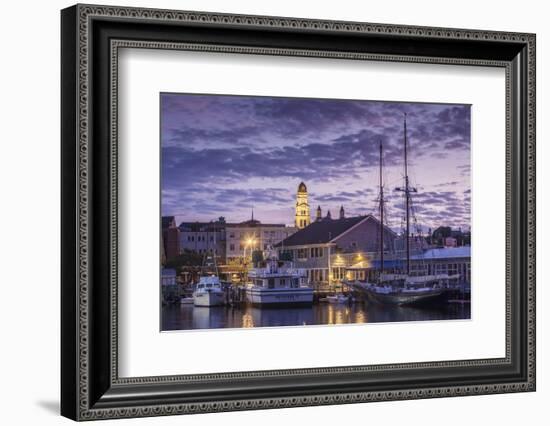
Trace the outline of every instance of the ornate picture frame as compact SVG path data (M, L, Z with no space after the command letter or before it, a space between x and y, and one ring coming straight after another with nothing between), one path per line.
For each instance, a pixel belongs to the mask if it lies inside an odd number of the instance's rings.
M85 420L242 410L531 391L535 388L535 35L518 33L254 16L87 5L76 5L61 12L62 86L62 183L61 382L61 414L74 420ZM119 377L117 294L118 228L117 120L118 50L126 47L150 49L181 50L358 60L484 66L504 68L506 75L506 177L506 265L506 356L502 358L259 371L144 377Z

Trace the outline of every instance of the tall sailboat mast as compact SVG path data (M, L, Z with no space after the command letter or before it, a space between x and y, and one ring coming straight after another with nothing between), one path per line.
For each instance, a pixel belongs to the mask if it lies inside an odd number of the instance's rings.
M384 215L384 202L383 183L382 179L383 165L383 152L382 141L380 141L379 148L379 197L380 231L380 274L382 274L384 267L384 231L383 227Z
M405 234L406 254L406 274L409 275L410 273L410 204L411 198L410 196L411 192L416 192L416 188L411 188L409 183L408 170L408 154L407 150L408 146L407 135L407 115L408 114L404 113L404 176L405 184L404 188L395 188L399 191L404 192L405 196L406 224Z
M405 181L406 212L406 272L408 276L410 273L410 213L410 198L409 187L407 150L407 125L406 118L407 116L405 112L404 119L404 159Z

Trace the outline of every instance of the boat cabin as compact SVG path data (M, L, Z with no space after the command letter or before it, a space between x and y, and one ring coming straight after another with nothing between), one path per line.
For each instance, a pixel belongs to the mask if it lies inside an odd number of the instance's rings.
M284 276L275 276L273 277L257 277L253 279L253 284L256 286L270 289L285 288L300 288L300 277Z
M215 276L210 276L208 277L201 277L199 281L196 286L197 290L206 289L204 290L211 289L219 289L221 288L221 284L219 278Z

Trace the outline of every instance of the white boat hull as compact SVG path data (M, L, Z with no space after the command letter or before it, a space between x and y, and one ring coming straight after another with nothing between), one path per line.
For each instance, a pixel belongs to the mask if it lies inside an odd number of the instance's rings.
M193 295L194 302L194 306L202 306L206 307L213 306L219 306L224 305L225 299L223 292L207 291L202 292L195 292Z
M309 288L291 288L271 289L259 287L250 287L246 289L247 301L255 305L265 305L269 306L284 305L311 305L313 302L313 289Z
M344 304L349 302L350 301L348 297L338 296L329 296L325 299L327 299L328 303L337 304Z
M367 294L370 300L377 303L399 305L411 305L431 303L435 302L438 300L443 300L446 294L446 289L433 289L428 291L418 292L404 291L384 293L377 292L373 289L367 290Z

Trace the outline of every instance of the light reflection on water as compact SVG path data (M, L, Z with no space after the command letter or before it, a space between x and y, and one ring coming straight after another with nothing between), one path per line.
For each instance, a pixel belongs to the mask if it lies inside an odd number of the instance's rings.
M261 308L249 306L229 307L195 307L191 304L162 306L162 331L177 330L232 328L273 327L290 326L347 324L413 321L463 319L470 319L470 305L450 304L435 308L425 308L357 303L352 305L329 304L323 303L309 307L283 308Z

